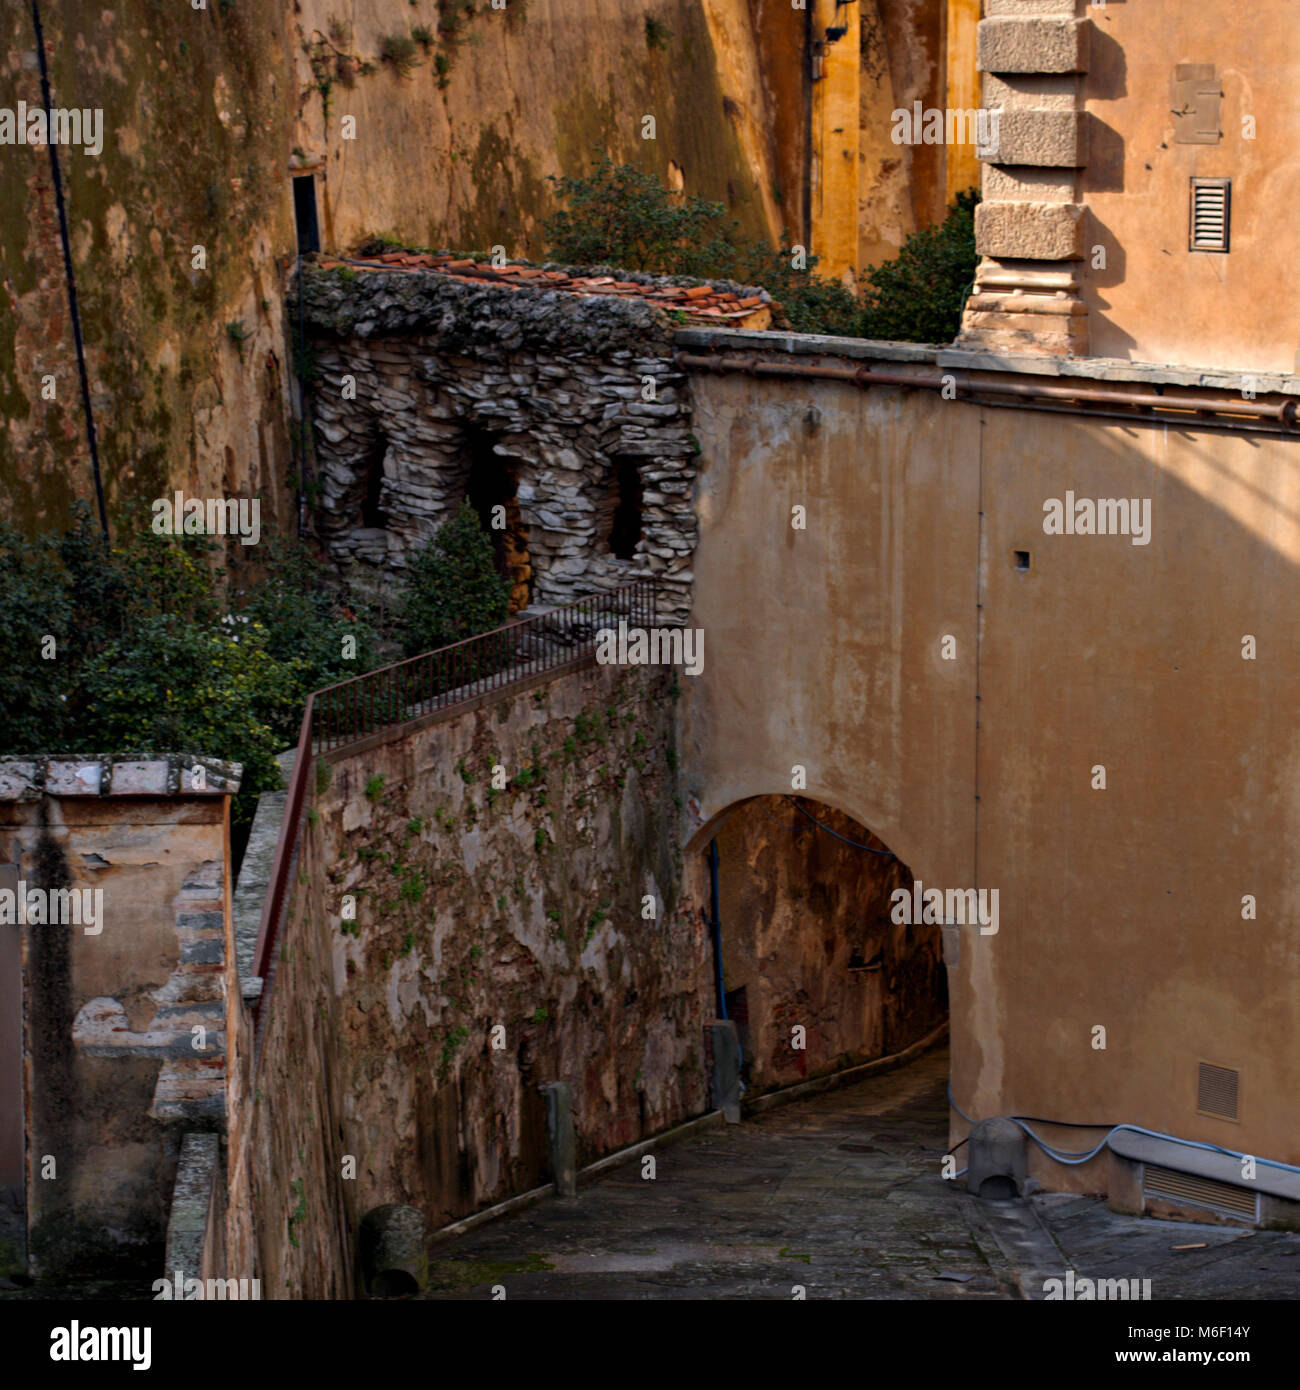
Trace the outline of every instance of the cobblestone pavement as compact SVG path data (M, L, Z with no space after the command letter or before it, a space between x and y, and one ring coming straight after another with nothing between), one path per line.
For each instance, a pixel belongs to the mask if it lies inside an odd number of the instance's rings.
M1063 1276L1068 1262L1080 1277L1152 1278L1152 1298L1300 1298L1300 1236L1118 1216L1097 1199L1052 1195L1006 1204L981 1203L938 1175L946 1141L947 1051L938 1048L906 1068L769 1111L738 1126L721 1126L657 1151L655 1179L642 1178L640 1162L627 1163L567 1200L551 1198L432 1248L429 1299L491 1298L493 1286L504 1286L507 1299L792 1299L801 1285L808 1299L1041 1299L1044 1279ZM1204 1250L1173 1252L1170 1246L1203 1242Z

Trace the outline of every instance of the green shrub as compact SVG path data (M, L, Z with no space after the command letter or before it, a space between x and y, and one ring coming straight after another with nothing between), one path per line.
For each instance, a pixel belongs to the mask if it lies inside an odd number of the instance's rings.
M793 269L793 249L785 244L777 251L765 242L745 241L737 222L727 219L724 205L694 196L674 195L654 177L625 164L616 166L606 154L587 178L551 177L565 206L546 221L545 230L554 258L577 265L601 264L659 274L729 280L765 288L780 302L792 327L799 332L855 334L860 310L854 295L839 283L815 276L816 256L807 256L807 269Z
M400 610L405 650L409 656L429 651L501 626L507 619L511 582L496 572L492 544L472 506L466 501L457 516L443 523L424 546L414 552L408 564L409 579Z
M976 262L974 211L980 196L973 188L957 195L942 223L921 229L906 240L897 257L870 270L863 291L862 335L871 338L945 344L954 341L960 326L962 307L974 281Z
M573 265L602 265L658 274L731 281L765 288L780 305L791 327L798 332L942 343L952 342L958 330L962 305L973 281L976 261L973 220L978 195L973 189L957 196L942 224L922 229L906 240L897 258L869 270L861 299L839 282L816 275L817 257L806 255L806 269L794 269L794 249L784 234L778 250L763 242L746 240L721 203L671 193L656 177L603 155L590 175L578 178L550 176L563 205L544 225L553 258Z
M418 48L417 41L408 34L395 33L383 37L380 42L379 55L381 62L389 64L401 78L409 77L413 69L419 65L417 57Z
M148 529L107 550L84 505L78 504L67 530L31 540L0 526L0 562L6 575L7 620L0 632L0 701L7 717L0 725L0 753L54 752L159 754L166 752L199 753L241 762L245 770L234 818L247 820L258 792L281 785L274 752L296 742L306 694L316 686L364 668L374 639L369 627L331 597L316 559L295 543L264 544L263 577L227 591L212 564L212 541L202 536L158 536ZM342 660L344 636L357 640L358 661ZM57 639L56 660L41 656L45 636Z

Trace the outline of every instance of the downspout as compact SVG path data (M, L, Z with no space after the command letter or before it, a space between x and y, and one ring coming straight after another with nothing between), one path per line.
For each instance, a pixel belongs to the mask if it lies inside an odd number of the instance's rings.
M711 912L713 935L713 957L718 1016L722 1020L727 1018L722 956L718 871L719 858L715 838L710 841L709 854L711 881Z

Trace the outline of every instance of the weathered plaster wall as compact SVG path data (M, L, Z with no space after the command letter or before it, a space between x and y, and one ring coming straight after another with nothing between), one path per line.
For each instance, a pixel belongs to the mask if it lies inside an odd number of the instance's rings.
M103 148L97 157L78 147L58 147L105 489L120 527L148 525L147 502L178 486L202 496L239 493L262 497L264 527L288 513L289 440L286 355L277 257L293 251L292 212L285 172L290 142L292 76L279 5L266 0L208 7L115 0L94 10L68 0L46 0L41 4L54 104L102 110ZM0 512L32 530L65 520L74 498L94 499L48 147L0 145L0 171L7 192L0 215ZM30 7L15 3L0 16L0 107L42 102ZM54 377L54 400L41 397L45 376ZM232 322L247 336L239 345L226 329ZM195 268L196 247L204 248L206 268Z
M546 1180L545 1119L538 1084L561 1079L572 1083L580 1164L708 1109L701 1026L710 1009L707 873L699 856L684 857L676 843L673 674L655 669L592 667L329 763L317 782L248 1108L232 1133L231 1268L260 1274L266 1296L342 1296L353 1291L353 1243L361 1215L383 1202L413 1203L435 1227ZM511 784L502 791L491 786L492 767L503 766ZM358 899L355 922L341 918L346 893ZM344 1155L356 1157L355 1181L342 1178ZM493 1049L490 1029L502 1025L504 1048ZM642 917L646 896L654 898L655 917Z
M467 7L426 0L358 0L346 13L342 50L378 66L347 86L332 75L328 116L305 44L330 34L334 0L303 0L293 20L300 113L292 140L306 162L324 160L322 233L329 245L343 249L368 234L387 234L415 243L481 250L501 243L510 257L534 257L542 250L541 223L558 204L547 175L584 173L604 152L667 176L674 165L687 191L724 203L752 237L775 233L774 177L764 109L756 109L755 66L747 0L662 0L640 7L617 0L510 0L502 11L479 0ZM379 59L383 38L421 26L431 31L433 43L416 54L419 64L404 78ZM341 139L347 116L356 118L356 140ZM655 117L654 139L642 139L644 115ZM647 42L647 18L660 26L655 44Z
M897 887L911 892L914 877L901 861L887 856L865 827L829 807L800 801L821 823L848 840L871 845L876 854L852 847L816 826L784 796L766 796L738 806L717 831L720 912L726 989L734 998L728 1010L740 1027L749 1096L904 1050L942 1022L946 1014L946 974L942 965L939 927L891 922L890 895ZM803 1026L803 1047L794 1047L793 1027Z
M1081 91L1090 126L1082 187L1088 210L1086 245L1106 248L1105 268L1093 267L1091 251L1081 266L1094 354L1137 360L1290 372L1300 360L1300 290L1285 272L1300 253L1300 237L1288 192L1297 177L1300 115L1294 96L1300 54L1293 7L1284 0L1261 0L1245 15L1231 0L1190 6L1171 0L1079 10L1093 21L1090 66ZM1218 143L1177 144L1171 83L1176 64L1211 64L1221 96ZM1232 237L1228 254L1188 251L1189 181L1193 177L1232 178Z
M689 609L690 566L696 530L691 498L696 445L664 314L642 302L593 299L465 284L450 276L382 272L349 278L337 272L306 272L302 298L319 374L312 395L322 506L318 522L332 558L347 582L375 592L392 591L410 553L462 504L474 459L486 450L515 469L521 539L526 540L534 604L560 604L652 575L659 580L659 611L667 621L681 621ZM635 467L641 486L642 534L631 559L611 553L609 527L620 459ZM362 506L372 476L378 476L385 526L368 525ZM654 400L646 401L646 378L653 380Z
M32 1271L41 1277L156 1277L161 1260L181 1132L223 1125L226 1056L222 978L229 887L228 798L222 791L157 793L166 788L167 763L112 764L117 788L98 791L98 762L83 759L80 771L96 770L92 783L76 783L77 764L40 760L0 764L0 862L15 863L29 888L103 891L99 932L74 925L26 924L22 931L28 1252ZM196 1046L195 1025L205 1029L201 1052ZM138 776L150 768L161 777Z
M807 794L868 826L927 886L998 889L1000 931L948 934L955 1099L973 1117L1012 1113L1126 1122L1296 1164L1300 1159L1291 1101L1300 1086L1300 952L1296 937L1297 742L1291 714L1300 690L1300 620L1296 603L1300 496L1291 441L981 407L925 393L699 375L690 382L701 452L694 622L705 630L710 661L684 694L682 744L693 844L708 840L708 823L741 798L789 789L792 764L807 766ZM1044 535L1043 502L1075 496L1150 498L1153 534L1145 547L1124 536ZM1240 1123L1197 1114L1197 1065L1202 1060L1241 1071ZM1031 1149L1031 1165L1052 1187L1104 1186L1104 1171L1050 1167ZM791 505L808 507L807 531L791 529ZM1256 898L1258 919L1242 920L1244 894ZM1258 658L1243 661L1243 636L1257 638ZM1057 1133L1064 1147L1080 1148L1088 1135ZM1107 768L1107 790L1093 790L1094 766ZM1107 1028L1105 1051L1093 1048L1095 1026ZM943 637L955 637L954 660L943 660Z

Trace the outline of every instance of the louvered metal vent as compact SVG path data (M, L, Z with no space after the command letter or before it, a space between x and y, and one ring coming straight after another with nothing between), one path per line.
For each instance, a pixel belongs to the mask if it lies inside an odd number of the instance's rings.
M1258 1194L1230 1184L1146 1164L1143 1171L1143 1192L1145 1197L1226 1214L1254 1221L1258 1219Z
M1190 249L1194 251L1229 252L1231 181L1226 179L1192 179L1191 185L1190 230Z
M1233 1120L1238 1120L1238 1090L1239 1074L1236 1070L1201 1062L1198 1075L1197 1110L1201 1113Z

